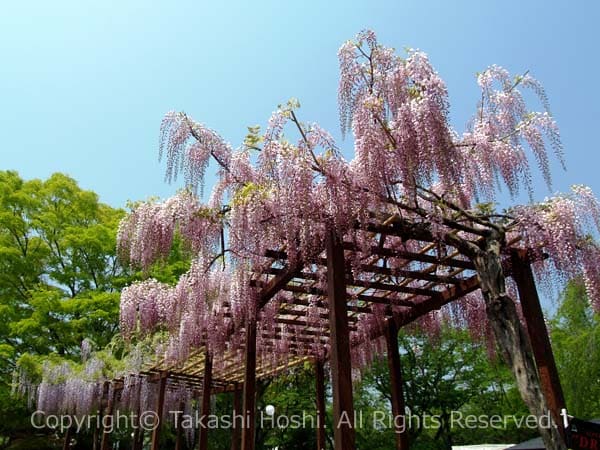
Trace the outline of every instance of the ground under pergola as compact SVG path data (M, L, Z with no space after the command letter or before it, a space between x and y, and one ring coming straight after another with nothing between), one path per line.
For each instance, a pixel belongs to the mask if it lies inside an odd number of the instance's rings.
M201 400L200 415L210 414L210 394L235 391L235 412L245 411L248 426L236 428L232 436L231 449L254 450L256 379L272 377L296 365L310 361L314 364L316 385L315 394L316 408L320 417L316 432L318 449L325 449L325 431L324 364L329 363L333 395L334 433L335 450L354 449L354 431L348 422L339 420L342 416L353 417L351 346L361 344L350 338L361 316L372 314L374 305L385 305L385 324L371 330L368 339L385 338L391 379L392 414L397 417L404 414L401 368L397 339L398 329L480 288L479 280L473 263L455 248L431 238L397 215L360 225L362 232L369 233L377 244L365 249L332 231L328 232L324 250L309 262L298 257L291 261L284 250L270 250L266 255L270 260L263 270L254 274L251 283L259 292L256 317L248 317L238 331L243 332L244 345L241 352L226 352L216 355L204 346L197 348L184 363L171 364L164 360L157 361L139 374L157 383L158 395L156 409L160 418L163 407L165 391L172 384L185 384L196 391ZM515 238L502 249L504 273L515 281L542 386L550 408L557 419L564 401L530 264L536 253L519 246L519 239ZM260 331L260 312L279 292L287 292L290 300L280 304L275 319L276 324L267 334ZM274 363L261 357L257 349L257 339L263 351L286 341L287 357ZM454 232L477 242L483 237L461 229L458 223ZM357 251L366 255L359 266L359 277L348 261L355 260ZM406 432L397 432L397 449L408 449ZM316 341L327 345L326 355L316 355L311 344ZM202 429L198 449L206 450L208 441L208 429ZM317 304L320 321L310 320L308 306ZM152 450L158 450L159 427L152 436ZM117 393L123 382L115 379L113 392ZM102 440L102 450L109 447L106 433ZM108 398L106 414L111 414L112 401ZM293 326L297 332L290 334L285 332L287 326ZM326 268L326 287L320 275ZM397 243L411 241L410 249ZM134 438L134 450L139 444L139 440Z

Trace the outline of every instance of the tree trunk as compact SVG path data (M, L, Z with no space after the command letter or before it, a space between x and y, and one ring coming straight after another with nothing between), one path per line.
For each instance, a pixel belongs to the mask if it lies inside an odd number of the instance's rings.
M519 318L514 301L506 292L505 285L505 278L502 267L500 253L502 237L500 233L495 233L486 239L485 245L476 254L473 258L480 282L482 294L485 300L487 317L492 327L495 339L501 351L506 362L511 369L514 376L521 396L532 414L538 417L538 423L547 424L547 418L540 422L543 417L550 417L551 428L537 426L547 450L566 450L566 445L549 411L546 400L543 394L529 339L525 329Z

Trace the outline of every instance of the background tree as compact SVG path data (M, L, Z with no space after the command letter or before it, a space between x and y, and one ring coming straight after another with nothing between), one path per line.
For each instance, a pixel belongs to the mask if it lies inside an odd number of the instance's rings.
M467 330L454 328L444 323L437 336L417 327L400 331L398 340L401 356L405 403L413 420L406 422L412 448L423 449L431 448L448 449L453 445L485 443L510 443L532 437L535 433L530 430L517 428L514 424L510 424L504 429L463 429L458 426L452 426L451 417L453 412L469 415L528 415L527 409L520 397L507 366L499 359L491 359L487 344L481 340L475 340ZM367 370L362 381L363 398L376 393L378 397L370 403L380 411L389 411L391 386L386 359L377 359L371 368ZM388 443L380 448L392 447L394 443L393 430L388 428L376 433L359 431L357 437L367 443L373 440L373 434L379 434L380 439L386 438Z
M450 448L452 444L451 415L452 411L458 411L474 397L491 385L490 368L483 344L474 342L467 330L457 330L443 325L438 336L431 336L417 328L414 334L400 333L399 342L401 348L406 400L412 414L418 417L431 416L440 416L440 425L434 436L444 442L446 448ZM388 371L382 366L375 379L378 391L391 402L389 375L383 376ZM412 438L416 439L423 431L423 422L417 421L411 429Z
M119 290L118 280L126 274L117 261L115 249L116 228L124 212L101 203L95 193L81 189L73 179L63 174L54 174L46 180L24 180L14 171L0 171L0 309L3 319L0 325L0 398L1 434L15 432L28 425L28 417L18 413L27 409L9 396L13 373L20 358L28 354L40 356L56 354L68 359L79 359L81 342L87 337L99 348L106 346L118 330Z
M591 419L600 417L600 316L593 311L581 280L576 280L569 283L561 295L556 313L550 323L553 348L569 413L578 417Z
M113 283L114 277L122 273L115 254L115 231L124 212L100 203L95 193L80 189L74 180L62 174L55 174L45 181L38 180L24 181L14 172L0 172L0 251L3 257L0 261L0 295L3 311L11 320L3 323L0 336L5 349L13 354L13 358L26 351L42 353L78 354L80 344L85 336L98 341L98 345L105 345L117 329L118 293ZM5 367L12 371L13 363Z
M265 449L278 448L282 450L303 449L310 450L316 448L316 438L315 429L316 425L307 419L303 426L278 427L278 422L272 427L268 415L264 412L267 405L273 405L275 409L274 417L280 416L304 418L304 414L316 418L314 367L310 362L306 365L273 380L264 391L257 404L260 410L265 417L265 427L259 430L257 434L260 444L256 449ZM279 422L279 424L285 425L285 422Z

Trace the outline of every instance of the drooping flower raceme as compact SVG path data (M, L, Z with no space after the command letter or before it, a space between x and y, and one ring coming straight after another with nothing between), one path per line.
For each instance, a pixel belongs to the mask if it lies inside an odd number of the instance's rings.
M588 186L573 186L570 194L558 195L547 199L542 203L514 208L514 215L519 218L518 229L526 247L538 252L547 252L551 261L545 261L541 258L534 266L539 276L549 283L582 276L590 300L598 311L600 307L600 267L599 263L600 248L593 238L600 232L600 204Z
M201 255L211 254L216 247L220 234L221 224L216 214L206 208L202 208L195 195L188 191L183 191L161 203L150 201L138 204L132 211L120 224L117 237L119 254L131 263L146 269L156 260L167 257L171 249L175 232L178 231L184 242L192 251Z

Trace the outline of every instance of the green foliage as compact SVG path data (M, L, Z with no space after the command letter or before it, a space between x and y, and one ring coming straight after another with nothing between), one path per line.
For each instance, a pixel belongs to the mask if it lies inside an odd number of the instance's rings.
M280 450L314 449L316 445L315 431L309 418L305 421L306 427L285 426L285 419L294 416L302 417L304 413L311 416L316 417L314 374L312 364L308 364L302 367L298 367L288 374L279 376L272 380L257 380L257 411L256 450L270 450L276 448ZM231 446L231 430L227 429L210 429L209 450L229 450ZM218 416L231 415L233 410L233 393L217 395L214 401L211 413ZM264 412L267 405L272 405L276 408L273 419ZM332 430L331 423L328 423L328 431ZM282 419L278 422L280 415Z
M0 434L21 429L15 422L20 420L25 428L25 406L10 395L12 376L17 363L30 374L38 375L42 359L78 360L81 341L85 338L92 339L98 348L107 345L118 330L119 293L114 279L128 276L118 263L115 252L117 226L124 212L101 203L94 192L81 189L73 179L63 174L54 174L46 180L24 180L14 171L0 171L0 313L3 319L0 324L0 423L14 423L8 428L0 430Z
M490 361L485 344L474 341L468 332L443 326L439 336L431 336L417 329L407 332L401 331L399 337L406 407L410 410L407 414L411 449L449 449L452 445L500 442L504 443L531 437L530 430L519 430L511 423L504 429L479 428L475 429L461 428L459 421L452 422L452 413L467 415L515 415L519 417L527 415L527 409L520 399L508 369L498 360ZM363 378L361 393L358 400L360 407L370 415L374 411L385 411L390 414L391 389L387 363L384 359L376 361ZM358 431L357 440L363 443L362 448L392 448L394 441L393 431L389 426L378 431L368 427ZM380 447L369 447L369 443L380 441ZM364 423L373 423L369 419Z
M24 436L14 440L6 450L58 450L62 448L62 440L55 436L38 435L36 436Z
M479 203L475 205L475 210L478 215L485 216L489 216L495 213L496 211L496 203L494 202L485 202L483 203Z
M256 200L256 198L263 198L268 196L269 192L269 188L266 186L254 183L252 182L247 183L241 188L236 191L232 199L232 205L241 205L248 204Z
M30 432L30 425L27 405L23 399L16 399L4 390L0 390L0 413L2 413L2 420L0 420L0 436L7 440L9 436L24 434Z
M561 296L560 305L550 325L553 350L555 357L569 413L578 417L591 419L600 417L600 315L594 313L585 292L583 284L579 281L574 281L569 284Z
M248 133L245 138L243 143L246 148L257 150L262 150L257 146L263 142L263 138L260 133L260 125L252 126L247 127Z
M7 320L0 322L0 356L2 360L2 378L5 383L18 357L26 352L37 354L57 353L64 356L77 357L80 343L85 336L101 345L108 343L117 329L118 315L118 295L113 282L114 277L123 274L115 255L116 228L124 212L101 203L95 193L81 189L73 179L63 174L54 174L47 180L22 180L16 172L4 171L0 173L0 278L0 311Z
M305 419L304 426L287 426L286 418L297 417L299 420L305 416L316 417L314 369L310 363L274 380L262 389L264 393L259 398L257 405L259 409L259 421L263 418L263 426L258 428L258 442L257 449L271 449L276 447L281 450L296 449L316 449L316 433L310 418ZM266 405L274 405L275 413L272 417L265 413Z

